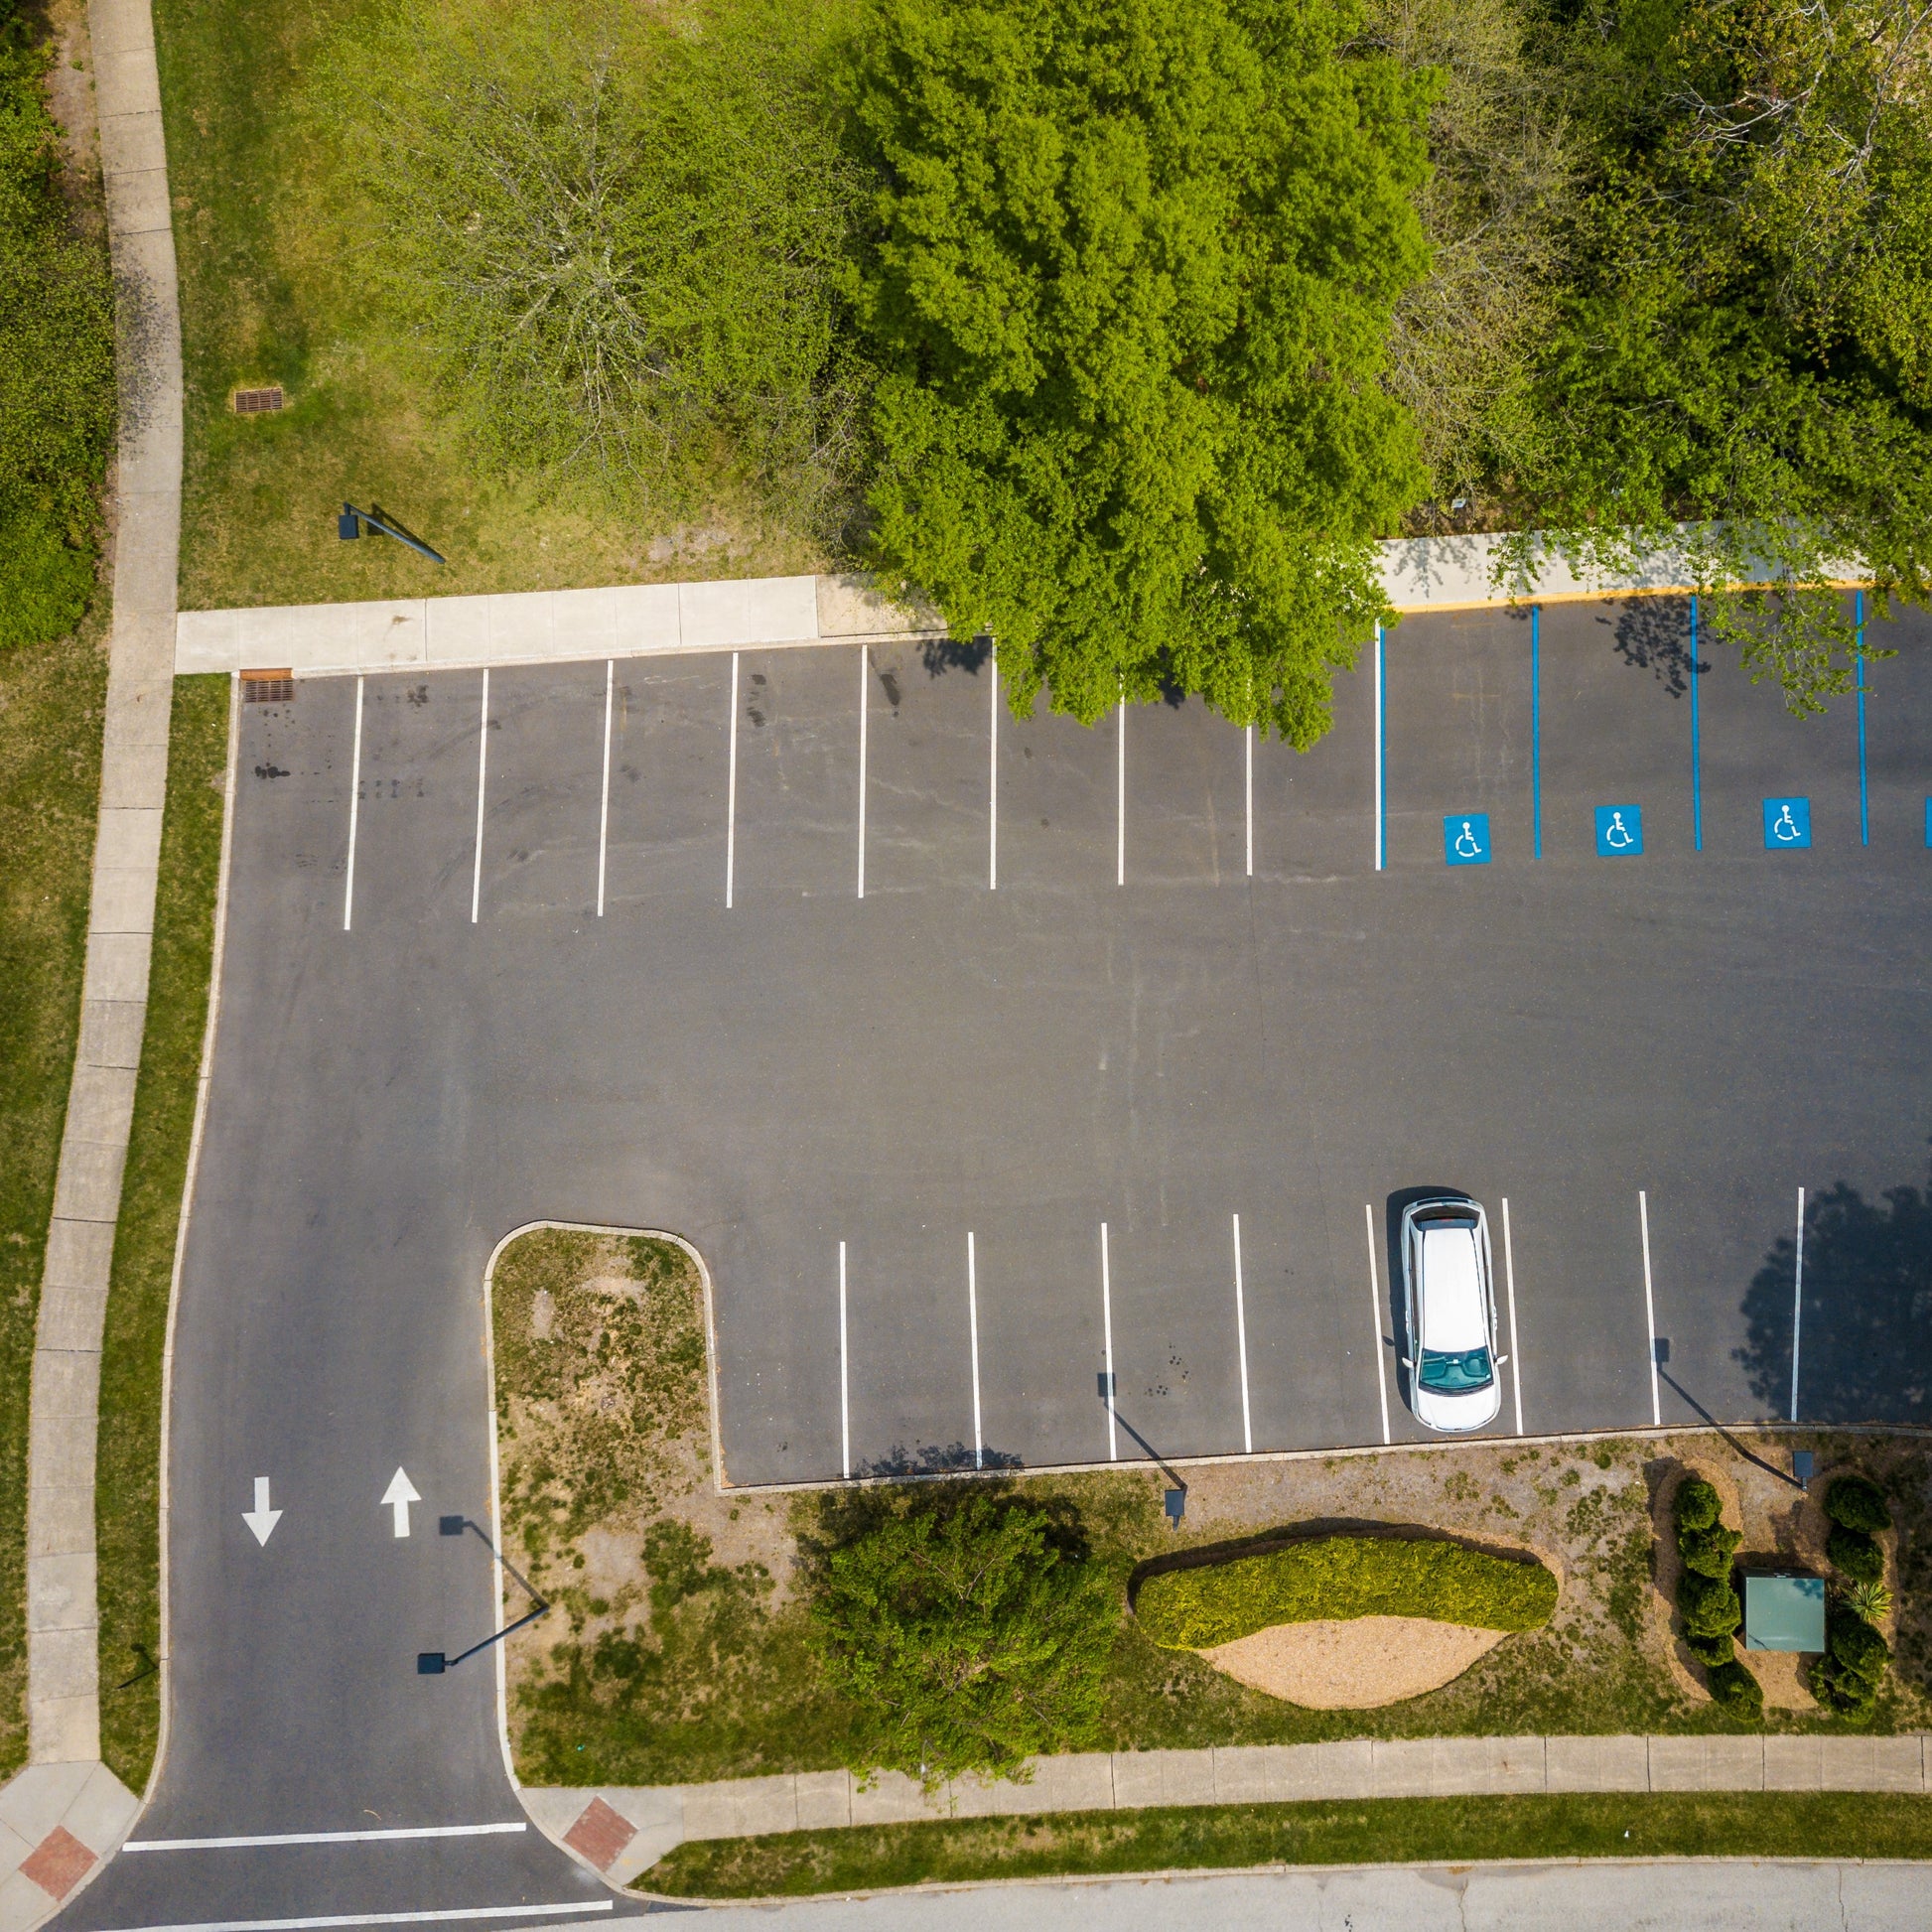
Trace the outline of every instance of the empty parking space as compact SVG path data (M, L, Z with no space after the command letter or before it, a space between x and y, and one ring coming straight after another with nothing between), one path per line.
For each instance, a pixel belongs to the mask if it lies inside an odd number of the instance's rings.
M1000 881L1002 889L1079 892L1115 883L1119 869L1119 781L1122 721L1117 708L1090 729L1047 709L1043 693L1030 718L1016 721L1009 713L1002 717L999 746L999 805Z
M1254 745L1255 868L1257 878L1300 879L1351 875L1375 869L1375 655L1373 643L1364 649L1355 669L1335 676L1330 729L1304 753L1273 737Z
M473 907L483 691L481 673L452 673L441 676L385 675L364 680L359 793L356 834L355 930L365 933L420 924L453 925L470 919ZM307 704L313 686L305 684L298 703Z
M738 713L735 898L748 906L762 898L856 897L860 798L859 750L861 685L858 652L843 648L748 651L741 654Z
M1915 611L1890 621L1867 625L1867 642L1893 650L1891 658L1867 658L1864 669L1868 832L1872 845L1887 850L1932 848L1932 618Z
M722 905L727 877L729 743L732 716L730 656L723 654L622 662L617 666L613 709L607 870L607 908L632 904L655 908L692 899Z
M1134 885L1221 885L1245 878L1247 796L1243 734L1198 699L1135 707L1127 723L1126 877Z
M1399 625L1386 642L1387 835L1391 868L1442 867L1450 855L1473 865L1527 862L1533 854L1533 759L1530 622L1527 614L1479 614Z
M483 827L479 917L555 912L594 916L597 897L602 802L604 725L611 679L605 663L580 663L552 668L506 667L492 672Z
M284 929L304 930L313 922L340 927L344 911L353 759L355 682L348 678L303 689L299 697L280 703L242 705L238 721L234 865L256 882L252 903L232 913Z
M1549 862L1596 865L1602 859L1676 858L1691 854L1694 846L1688 600L1657 597L1609 606L1574 603L1541 611L1538 625L1538 769L1543 857Z
M870 652L866 814L866 887L868 895L931 891L958 893L987 890L990 875L994 675L990 647L936 641L924 644L873 647Z

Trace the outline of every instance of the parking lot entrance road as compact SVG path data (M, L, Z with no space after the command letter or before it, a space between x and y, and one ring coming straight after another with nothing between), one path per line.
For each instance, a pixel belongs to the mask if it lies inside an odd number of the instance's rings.
M1801 1324L1803 1421L1932 1422L1916 1284L1896 1267L1897 1227L1926 1180L1929 856L1914 798L1932 790L1932 630L1888 625L1865 704L1866 845L1853 706L1799 727L1657 604L1545 611L1531 692L1530 623L1508 614L1405 622L1384 655L1388 868L1378 872L1371 658L1337 683L1333 732L1306 756L1166 703L1078 725L1000 711L985 648L830 646L496 670L316 679L243 717L220 1025L181 1293L172 1416L172 1743L145 1834L202 1838L513 1820L488 1668L417 1677L419 1651L456 1652L494 1626L487 1552L426 1533L438 1514L490 1520L482 1271L502 1234L534 1219L674 1229L704 1253L713 1282L725 1480L743 1485L966 1467L1034 1467L1380 1445L1423 1439L1407 1403L1394 1217L1419 1186L1482 1199L1495 1229L1509 1383L1492 1436L1784 1418ZM88 1927L273 1916L329 1899L544 1904L577 1880L508 1835L416 1852L181 1853L164 1910L125 1860L82 1897ZM1766 852L1760 817L1766 796L1810 799L1811 848ZM1485 814L1494 863L1445 866L1442 822ZM1595 811L1640 807L1642 855L1602 864ZM423 1498L406 1539L379 1500L398 1465ZM264 1474L283 1517L264 1546L241 1520ZM1793 1201L1810 1200L1798 1296Z

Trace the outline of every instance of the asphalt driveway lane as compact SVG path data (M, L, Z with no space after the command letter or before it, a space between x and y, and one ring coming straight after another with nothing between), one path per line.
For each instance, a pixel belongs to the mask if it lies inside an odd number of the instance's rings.
M723 905L727 865L731 656L722 653L627 660L617 665L613 708L610 812L606 861L607 919L621 906L642 906L654 914L671 902Z
M1489 815L1490 862L1512 866L1532 858L1532 723L1529 619L1526 613L1474 613L1406 623L1391 630L1386 641L1385 704L1388 864L1394 870L1445 867L1445 819Z
M871 679L868 723L867 895L985 892L989 883L990 740L994 694L990 646L938 642L871 647L869 653Z
M1544 862L1599 865L1597 810L1624 811L1625 827L1610 832L1632 865L1690 857L1693 852L1692 770L1688 601L1657 597L1617 605L1566 604L1547 607L1540 613L1540 759Z
M491 675L488 760L483 813L480 918L528 915L596 916L607 684L607 664L586 662L548 667L503 667Z
M861 669L857 652L843 646L742 652L740 658L735 902L746 907L770 899L857 896Z

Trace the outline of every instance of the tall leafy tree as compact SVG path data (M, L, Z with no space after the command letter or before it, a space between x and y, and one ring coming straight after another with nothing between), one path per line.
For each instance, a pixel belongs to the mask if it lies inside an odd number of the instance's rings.
M1577 101L1592 122L1594 157L1568 253L1574 277L1540 362L1541 442L1513 482L1560 546L1585 562L1618 567L1639 547L1683 544L1694 579L1717 593L1710 618L1738 644L1753 675L1775 674L1799 714L1850 688L1855 672L1849 617L1834 580L1860 574L1874 583L1880 611L1893 595L1923 603L1932 584L1932 23L1926 0L1648 0L1580 22L1570 53Z
M1384 610L1372 543L1424 488L1413 423L1380 380L1392 307L1429 264L1414 199L1428 173L1423 132L1433 80L1376 52L1353 52L1354 0L880 0L859 29L847 87L853 140L875 183L851 293L878 368L873 550L887 576L934 597L955 631L992 630L1017 708L1030 709L1043 684L1054 707L1089 722L1115 702L1177 687L1304 746L1326 728L1330 681Z

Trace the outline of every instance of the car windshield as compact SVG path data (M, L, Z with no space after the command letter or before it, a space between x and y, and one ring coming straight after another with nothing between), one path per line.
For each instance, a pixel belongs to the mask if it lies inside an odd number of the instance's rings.
M1485 1387L1493 1377L1487 1348L1478 1348L1464 1352L1442 1352L1423 1350L1418 1378L1423 1388L1438 1393L1462 1393Z

